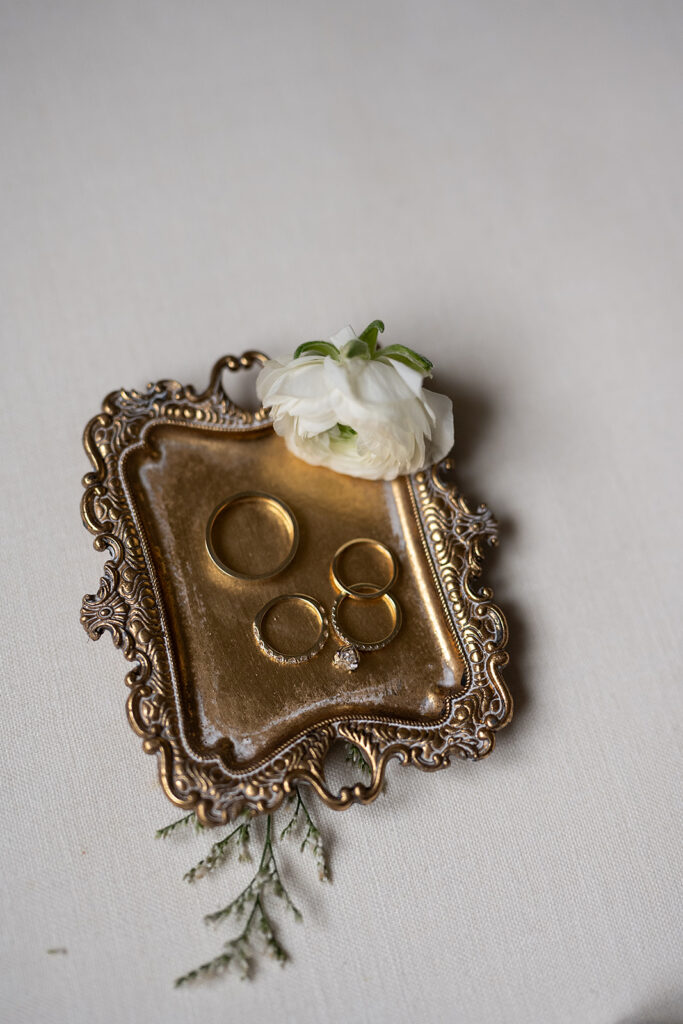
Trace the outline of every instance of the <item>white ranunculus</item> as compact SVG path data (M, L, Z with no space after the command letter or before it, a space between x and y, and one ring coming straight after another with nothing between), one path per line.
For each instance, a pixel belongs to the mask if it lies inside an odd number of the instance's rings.
M453 443L452 403L446 396L425 390L422 383L432 364L403 346L376 347L377 332L384 326L377 320L357 338L350 327L328 342L311 342L297 349L298 356L285 363L270 359L259 373L256 389L263 406L270 409L275 431L284 438L289 450L304 461L356 477L389 480L424 468L446 456ZM342 340L347 341L340 351L332 342Z

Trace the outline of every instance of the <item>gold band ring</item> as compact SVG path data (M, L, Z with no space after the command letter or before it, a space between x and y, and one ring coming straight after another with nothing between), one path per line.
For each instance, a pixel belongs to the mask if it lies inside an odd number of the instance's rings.
M370 600L383 597L394 585L398 577L398 561L392 550L386 545L376 539L363 537L350 540L337 549L333 558L331 569L331 573L334 584L345 596L355 599L364 600ZM339 574L341 555L351 547L360 544L366 544L378 551L390 562L391 574L389 581L383 586L365 583L349 584L343 582Z
M363 597L385 601L391 611L393 618L393 625L391 631L385 637L373 642L362 642L348 635L341 627L339 623L339 613L342 603L349 597L356 598L358 594L350 595L344 592L340 593L334 601L331 614L331 622L335 633L342 642L358 652L371 652L379 650L387 646L396 636L401 628L402 620L402 612L399 604L392 594L386 593L378 595L374 589L375 584L362 583L355 586L364 589Z
M285 502L273 495L257 491L243 491L230 496L216 507L208 520L205 537L207 551L218 569L226 575L243 580L259 580L274 577L289 565L295 556L299 541L299 527L293 512ZM287 555L275 567L259 573L245 573L229 565L218 553L216 547L216 527L221 516L228 508L240 503L256 503L265 505L286 524L289 540L289 549Z
M315 657L322 649L329 635L329 630L327 616L323 607L316 599L308 595L300 594L283 594L275 597L264 606L255 617L252 628L257 645L264 655L280 664L300 664ZM288 656L277 650L264 639L262 632L263 620L271 609L279 603L292 600L301 602L314 610L318 618L320 627L319 634L315 642L309 649L298 655Z

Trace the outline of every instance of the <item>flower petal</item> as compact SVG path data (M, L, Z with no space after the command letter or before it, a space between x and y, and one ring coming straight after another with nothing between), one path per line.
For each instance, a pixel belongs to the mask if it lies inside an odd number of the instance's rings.
M403 363L391 360L383 364L389 366L399 375L415 396L420 396L422 390L424 377L422 374ZM382 362L381 355L377 361Z
M424 390L424 402L429 408L435 421L427 451L428 460L430 464L440 461L450 452L454 441L454 424L452 402L448 396L438 393Z

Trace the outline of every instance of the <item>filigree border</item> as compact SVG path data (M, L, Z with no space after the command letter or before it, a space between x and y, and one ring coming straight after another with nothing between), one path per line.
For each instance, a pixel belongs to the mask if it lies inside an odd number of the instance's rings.
M381 790L386 765L392 758L428 771L448 766L452 754L477 760L492 751L495 731L509 722L513 704L500 674L506 663L507 625L488 588L475 589L473 581L480 574L486 545L498 542L496 522L484 504L473 511L454 486L444 480L449 461L407 478L411 501L434 580L466 667L466 686L458 696L446 698L445 714L435 722L410 721L378 716L326 721L293 739L266 761L243 772L225 770L225 765L190 754L181 732L173 681L172 653L146 542L120 470L126 455L152 423L171 422L238 432L270 429L266 411L248 412L231 403L222 385L223 370L247 369L266 358L260 353L248 352L239 357L225 356L214 365L207 390L200 393L171 379L149 384L145 391L123 390L110 393L84 432L84 446L94 469L83 478L82 517L98 551L109 552L97 594L84 596L80 621L93 640L107 632L133 666L125 678L130 689L127 714L147 753L158 754L160 779L167 796L179 807L195 810L202 824L222 824L246 807L258 812L274 810L300 780L309 783L329 806L339 809L373 800ZM362 750L371 770L371 780L331 792L325 782L324 761L336 740L350 741Z

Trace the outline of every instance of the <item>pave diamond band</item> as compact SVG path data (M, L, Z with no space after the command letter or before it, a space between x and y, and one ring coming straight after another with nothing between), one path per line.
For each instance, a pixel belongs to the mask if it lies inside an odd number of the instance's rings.
M337 595L332 607L331 616L332 628L343 645L335 654L333 664L348 671L355 671L359 666L360 660L359 656L360 652L367 653L383 649L395 638L401 628L402 620L402 612L399 603L391 593L378 593L375 584L362 583L355 585L356 589L352 595L343 592ZM363 598L383 601L389 608L392 614L393 621L391 631L384 637L376 641L367 642L358 640L350 636L341 626L339 620L339 613L343 602L347 599L354 599L358 594L358 589L362 589Z
M297 665L312 659L321 651L329 635L328 619L324 608L321 603L311 596L302 594L285 594L277 596L263 606L253 621L252 628L257 645L265 656L281 665ZM317 639L311 647L300 654L294 655L286 655L275 648L265 640L262 631L262 626L265 618L272 608L285 601L297 601L314 610L319 622L319 633Z

